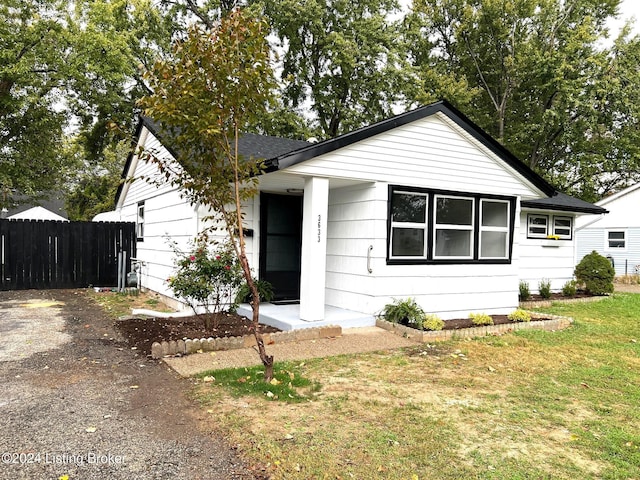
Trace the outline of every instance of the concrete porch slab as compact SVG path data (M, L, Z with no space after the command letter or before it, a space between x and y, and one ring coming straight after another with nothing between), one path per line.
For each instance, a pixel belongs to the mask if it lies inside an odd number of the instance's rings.
M345 329L346 328L371 327L376 325L375 316L364 313L347 310L331 306L325 305L325 316L324 320L318 321L307 321L300 319L300 304L280 305L276 305L269 303L260 303L260 323L275 327L281 330L285 331L331 325L339 326ZM238 309L239 314L251 318L252 316L252 310L249 304L241 304Z

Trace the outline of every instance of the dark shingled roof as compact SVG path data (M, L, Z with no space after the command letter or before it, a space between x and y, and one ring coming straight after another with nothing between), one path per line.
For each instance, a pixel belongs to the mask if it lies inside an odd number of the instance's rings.
M271 160L296 150L310 145L310 143L305 141L288 139L279 137L248 133L244 133L239 139L239 152L242 156ZM159 123L147 117L142 117L141 122L145 126L157 137L166 141L166 134L163 134L162 128ZM164 146L174 154L170 144L163 143Z
M570 196L561 192L556 192L552 197L532 200L524 200L520 203L523 207L539 209L561 210L580 213L599 214L608 213L608 211L604 208Z

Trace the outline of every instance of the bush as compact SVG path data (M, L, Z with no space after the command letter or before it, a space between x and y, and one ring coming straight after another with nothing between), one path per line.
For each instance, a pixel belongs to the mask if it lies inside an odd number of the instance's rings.
M530 322L531 320L531 315L530 313L526 311L521 309L518 309L508 314L507 318L511 321L518 322Z
M415 303L415 299L409 298L404 300L394 299L393 303L386 304L381 314L384 318L386 320L393 323L398 323L407 326L420 329L422 328L425 316L425 313L421 307Z
M493 321L492 317L487 314L483 313L471 313L470 312L469 317L474 325L482 326L483 325L493 325Z
M210 324L212 316L226 309L233 311L236 307L233 292L240 284L242 276L241 268L231 245L222 245L210 251L206 241L202 239L193 242L190 252L183 252L178 249L175 243L171 245L177 258L176 259L177 269L174 275L167 279L168 284L178 298L183 299L198 315L198 308L203 307L206 313L203 317L206 329L218 326Z
M270 282L263 280L253 279L258 291L260 302L270 302L273 298L274 294L272 286ZM252 297L249 286L245 281L238 290L236 298L236 303L250 303Z
M520 281L519 284L519 300L522 301L527 301L530 297L531 296L528 282L524 281Z
M429 331L438 331L443 329L444 325L444 321L434 314L425 314L422 324L422 329Z
M615 275L615 271L609 260L595 251L585 256L576 267L574 273L579 284L584 284L586 292L596 295L603 295L612 293L614 288L613 281Z
M542 298L547 299L551 297L551 282L547 279L543 279L539 282L538 286L539 294L540 294Z
M562 288L562 292L563 296L570 297L575 296L577 292L577 282L574 280L570 280L565 283Z

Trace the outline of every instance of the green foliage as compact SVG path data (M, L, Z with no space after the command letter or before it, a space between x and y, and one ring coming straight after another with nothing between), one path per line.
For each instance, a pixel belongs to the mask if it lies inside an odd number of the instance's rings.
M429 331L438 331L443 329L444 325L444 321L434 314L425 314L422 323L422 329Z
M584 285L587 292L596 295L603 295L612 293L614 288L613 281L615 275L615 271L609 260L595 251L593 251L584 257L575 268L574 274L578 283Z
M321 387L317 381L313 381L301 375L299 366L289 363L279 363L274 366L274 376L270 382L265 384L263 367L235 368L229 368L201 373L196 377L205 380L205 385L210 385L212 389L223 387L238 397L248 395L256 396L270 400L288 403L298 403L310 400L312 394L319 391Z
M156 52L166 37L159 21L158 10L147 0L106 0L74 3L69 0L5 0L0 6L0 138L0 206L10 205L16 196L37 197L40 192L59 190L75 183L75 172L79 168L100 166L103 151L112 141L130 137L135 114L133 105L145 87L138 79L137 67L152 51ZM80 159L66 155L66 136L71 126L81 146Z
M206 314L204 318L207 329L212 327L207 323L213 317L209 314L216 314L224 310L232 310L236 309L234 291L239 287L241 280L241 270L233 249L227 245L210 252L205 241L200 240L194 243L192 250L186 253L182 252L173 244L177 268L175 274L167 279L168 284L175 294L189 304L195 313L198 314L198 307L204 307Z
M577 292L577 282L573 279L568 281L564 284L562 288L562 292L563 296L570 297L575 296Z
M417 304L413 298L408 298L406 299L395 299L391 304L386 304L380 315L386 320L393 323L397 323L414 328L421 329L425 318L425 311Z
M542 3L529 0L480 1L462 0L414 0L412 11L405 20L405 39L417 78L408 94L416 100L445 96L520 158L558 187L589 201L596 200L599 195L619 189L639 179L640 133L636 127L640 118L640 73L636 67L640 58L640 41L630 36L629 30L609 46L604 48L608 20L616 14L618 0L603 2L550 0Z
M269 302L273 299L274 293L271 283L265 280L259 279L254 279L254 283L259 293L259 298L261 302ZM249 286L246 282L243 282L237 292L236 303L250 303L252 297Z
M527 301L531 296L531 295L528 282L524 281L520 281L519 284L519 300L522 301Z
M530 322L531 320L531 315L530 313L526 311L521 309L518 309L508 314L507 318L512 321L519 322Z
M547 299L551 297L551 282L547 279L543 279L539 282L538 286L539 294L540 294L542 298Z
M493 320L491 316L487 314L483 313L471 313L470 312L469 317L474 325L482 326L485 325L493 325Z
M320 137L333 137L391 116L395 101L401 100L401 85L407 82L402 45L398 40L398 24L390 20L390 15L397 13L398 5L397 0L360 0L327 2L322 0L299 1L295 0L261 0L255 3L261 4L284 51L281 79L283 104L291 109L308 104Z

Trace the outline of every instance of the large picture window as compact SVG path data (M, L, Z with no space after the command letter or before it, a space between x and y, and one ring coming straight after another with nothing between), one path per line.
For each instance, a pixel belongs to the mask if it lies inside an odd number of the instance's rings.
M424 190L405 187L390 187L389 234L388 259L389 263L470 263L478 262L493 263L504 263L510 261L513 230L515 199L510 197L493 197L482 195Z

